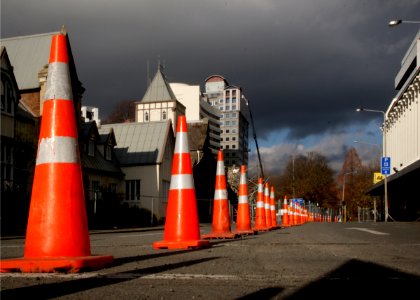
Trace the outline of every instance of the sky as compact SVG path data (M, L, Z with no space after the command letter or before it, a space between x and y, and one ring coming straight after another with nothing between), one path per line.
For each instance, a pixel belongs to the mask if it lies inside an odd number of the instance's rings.
M420 20L420 0L204 0L89 0L1 0L1 38L59 31L63 24L67 29L79 79L86 90L81 104L99 107L100 118L105 119L119 100L141 100L146 90L148 77L153 77L159 62L165 66L165 73L169 81L204 86L205 79L212 74L222 75L230 84L240 86L250 103L264 170L272 173L281 172L290 156L315 151L325 156L334 170L341 169L345 152L354 146L365 164L380 158L382 143L381 124L384 116L380 113L355 113L357 106L384 111L398 92L394 89L394 79L400 68L402 58L420 28L419 24L403 23L396 27L389 27L388 22L393 19ZM249 166L250 172L257 162L255 143L250 125L249 145L251 150Z

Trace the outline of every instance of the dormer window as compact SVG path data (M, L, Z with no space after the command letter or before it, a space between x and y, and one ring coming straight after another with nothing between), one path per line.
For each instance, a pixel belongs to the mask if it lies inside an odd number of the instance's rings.
M163 111L162 114L162 119L165 120L167 119L167 115L166 111Z
M149 116L148 112L145 112L144 115L144 119L147 123L149 120Z

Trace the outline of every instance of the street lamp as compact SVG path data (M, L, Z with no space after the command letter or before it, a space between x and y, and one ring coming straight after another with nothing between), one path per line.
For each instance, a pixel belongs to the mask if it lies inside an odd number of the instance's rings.
M386 121L386 114L385 112L381 110L377 110L362 108L357 108L356 110L357 112L361 112L365 111L368 112L381 113L383 116L383 123L382 127L383 139L383 157L387 157L386 149L387 145L386 144L386 134L385 129L386 129L385 125ZM387 181L387 174L383 174L384 176L384 200L385 212L384 221L387 222L389 216L388 211L388 202Z
M391 27L393 27L397 26L402 23L409 23L420 24L420 21L416 21L402 20L392 20L387 24Z
M342 206L343 204L345 208L344 200L345 202L345 181L346 175L348 175L356 173L356 171L353 171L345 173L343 175L343 181L342 198ZM346 222L346 210L344 207L343 212L343 221Z

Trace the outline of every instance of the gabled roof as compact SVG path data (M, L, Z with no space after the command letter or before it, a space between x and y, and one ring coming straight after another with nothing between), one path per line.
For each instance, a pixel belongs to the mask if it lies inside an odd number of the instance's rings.
M174 141L172 130L171 122L168 120L161 122L135 123L105 124L101 126L100 133L107 131L111 128L113 128L117 144L114 150L121 166L144 165L158 164L162 162L165 149L168 139L172 137L172 141Z
M7 49L2 44L0 48L1 58L1 66L2 72L5 72L10 74L11 83L13 84L13 89L16 91L17 95L16 100L20 100L20 94L16 79L15 71L10 59Z
M10 57L18 84L21 90L37 88L39 87L39 83L37 74L41 70L48 64L50 51L51 41L53 35L59 32L55 32L53 33L48 33L35 35L14 37L11 38L1 39L1 44L6 47Z
M86 144L88 143L91 135L94 134L97 141L99 141L100 136L99 135L98 129L95 121L89 121L91 122L86 122L81 124L80 127L79 134L82 141Z
M162 72L161 67L159 67L154 78L148 87L145 94L140 102L154 102L169 101L171 100L175 102L176 98L165 76Z
M1 45L6 47L11 63L14 68L14 73L20 90L34 89L39 88L39 83L38 74L44 67L48 66L52 36L61 32L52 32L50 33L38 34L25 36L21 36L1 39ZM68 34L67 39L70 70L75 72L75 68L69 41Z
M116 146L116 140L113 128L109 128L108 130L106 129L102 130L104 131L99 131L100 133L99 132L100 139L99 144L108 144L109 141L113 146Z
M95 147L95 152L94 156L89 156L86 152L82 151L80 154L82 166L90 171L90 172L105 173L118 177L123 177L123 173L118 165L115 161L106 160L103 156L101 152ZM92 121L81 124L80 129L80 138L83 143L87 144L91 135L94 134L98 142L100 143L100 137L97 126L95 121Z

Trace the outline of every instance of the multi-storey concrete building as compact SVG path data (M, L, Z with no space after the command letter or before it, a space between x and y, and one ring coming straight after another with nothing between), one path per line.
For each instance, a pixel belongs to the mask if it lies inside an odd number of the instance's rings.
M240 87L228 84L227 80L223 77L219 75L211 75L205 81L205 92L204 94L207 98L208 103L220 110L221 147L224 151L225 157L225 164L227 167L244 165L248 165L248 144L249 112L247 102Z
M219 148L220 150L220 112L218 108L212 106L208 103L207 99L201 91L199 85L190 85L182 83L170 83L170 86L177 100L183 104L186 108L186 117L188 123L195 122L199 122L204 119L208 119L209 135L209 147L216 158Z
M395 88L398 92L391 102L386 112L384 112L384 121L383 132L384 136L383 155L391 158L391 172L387 179L388 187L388 199L389 213L391 217L397 220L417 220L420 216L420 193L417 186L420 181L420 100L419 94L420 88L420 30L417 34L403 58L400 69L395 78ZM384 195L384 179L371 188L369 193L375 195Z

